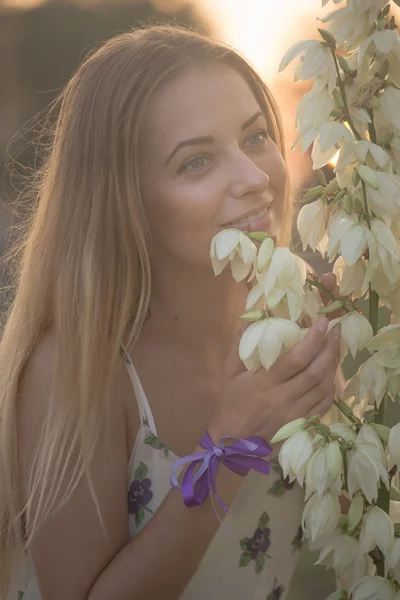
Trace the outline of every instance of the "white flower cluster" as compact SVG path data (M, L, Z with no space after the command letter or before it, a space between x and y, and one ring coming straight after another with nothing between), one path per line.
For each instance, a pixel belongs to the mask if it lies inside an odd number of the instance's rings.
M304 152L313 144L312 155L314 170L321 169L338 154L334 181L327 184L323 181L306 195L305 199L315 200L301 209L298 219L298 229L305 250L308 245L333 261L339 252L334 268L343 294L357 298L367 293L369 285L395 314L400 316L400 89L400 37L393 19L389 18L389 0L348 0L345 6L330 13L323 21L331 23L328 30L320 30L323 39L301 41L290 48L283 58L280 67L281 71L297 58L294 80L314 80L312 88L303 98L298 107L297 118L298 134L294 146L301 145ZM351 52L347 59L336 53L336 43Z
M283 470L283 475L305 487L307 501L303 512L302 525L305 537L310 539L313 549L320 549L320 556L316 564L333 568L339 581L345 583L349 593L360 600L388 598L400 598L400 538L395 536L394 524L388 514L376 505L379 490L383 486L390 489L390 470L400 463L400 424L391 429L374 424L362 423L356 419L347 423L337 423L327 426L316 417L310 420L298 419L282 427L270 442L275 443L285 440L279 452L279 460ZM379 548L385 560L384 566L387 579L377 576L375 566L371 556ZM350 502L348 516L341 515L339 497L344 489ZM341 599L348 600L347 592L340 590L331 595L328 600Z
M247 321L253 321L243 334L239 348L240 357L249 370L256 371L262 366L268 370L280 355L294 346L308 332L300 324L305 317L315 320L322 305L318 295L306 286L307 270L306 263L287 248L276 246L273 239L266 234L254 234L263 239L258 248L251 238L252 234L247 234L237 229L226 229L217 234L212 241L210 255L215 274L219 275L230 261L232 273L236 281L241 281L250 274L249 281L255 281L249 293L246 308L248 312L241 318Z
M277 433L273 442L286 439L278 456L285 476L305 486L307 502L303 514L303 529L311 544L321 551L318 563L334 569L341 587L326 600L400 600L400 525L399 510L388 509L390 496L400 505L400 493L392 484L400 466L400 423L390 429L382 425L382 401L387 397L397 400L400 390L400 38L389 0L331 0L337 7L323 19L329 29L319 29L321 40L306 40L293 45L282 59L281 71L296 59L294 80L314 80L312 87L299 104L296 119L298 134L294 144L305 151L312 147L313 168L318 171L319 184L307 192L297 223L304 249L308 247L331 260L343 296L347 297L348 313L330 322L330 328L340 323L344 341L353 358L360 349L367 348L371 355L347 384L343 399L336 404L346 416L330 427L315 418L308 421L301 419L288 424ZM376 315L379 299L392 313L392 324L378 331ZM361 299L369 298L371 324L353 307ZM321 169L335 158L334 179L328 183ZM339 494L351 501L348 516L341 515ZM378 423L363 421L363 410L368 404L374 418L379 415Z

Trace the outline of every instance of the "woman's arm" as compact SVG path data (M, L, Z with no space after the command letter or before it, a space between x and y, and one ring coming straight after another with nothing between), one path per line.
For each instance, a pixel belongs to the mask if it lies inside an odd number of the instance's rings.
M112 420L108 429L108 444L100 443L93 460L91 471L107 534L105 538L87 483L82 481L66 505L40 528L32 546L32 552L43 600L130 600L148 598L155 600L175 600L181 593L196 569L218 528L219 522L209 501L197 508L186 508L180 493L174 490L170 492L148 524L131 542L128 538L128 519L127 496L128 489L127 466L126 419L123 398L132 397L132 388L123 362L112 386ZM42 421L46 410L51 380L51 362L53 347L51 339L46 338L34 353L21 380L19 398L19 442L22 455L23 481L27 480ZM229 506L244 479L221 466L217 478L217 487L224 502Z

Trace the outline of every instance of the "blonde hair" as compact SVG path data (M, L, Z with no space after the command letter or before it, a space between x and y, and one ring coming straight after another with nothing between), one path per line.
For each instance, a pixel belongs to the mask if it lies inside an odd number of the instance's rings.
M137 152L140 127L149 100L161 84L189 68L212 62L223 63L239 72L249 84L260 106L268 116L272 136L283 155L284 144L278 111L270 92L255 71L233 49L198 32L177 26L158 25L143 27L111 39L85 59L52 108L57 117L46 158L34 181L34 202L24 224L24 231L8 255L15 294L5 315L0 350L0 598L6 598L14 557L26 552L40 523L66 502L83 475L90 481L89 470L100 428L109 408L107 398L121 343L133 347L148 313L151 284L149 253L150 235L140 191ZM17 391L21 373L37 341L51 327L56 341L51 400L32 468L26 504L21 501L17 445ZM288 240L291 224L291 202L287 199L284 238ZM68 475L64 468L73 456L74 471ZM58 505L53 501L64 486L67 490ZM34 495L39 497L36 509L32 509ZM97 506L95 493L91 485L92 496Z

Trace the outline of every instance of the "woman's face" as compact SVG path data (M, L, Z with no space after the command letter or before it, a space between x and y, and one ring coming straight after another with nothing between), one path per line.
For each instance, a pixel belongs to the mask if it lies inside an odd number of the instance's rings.
M286 168L280 151L269 136L267 122L249 86L237 72L223 65L211 65L189 71L164 85L149 103L144 120L140 142L140 155L141 189L150 226L154 236L156 250L181 261L202 267L211 265L209 256L210 242L214 235L223 229L232 227L250 231L266 231L279 237L285 210Z

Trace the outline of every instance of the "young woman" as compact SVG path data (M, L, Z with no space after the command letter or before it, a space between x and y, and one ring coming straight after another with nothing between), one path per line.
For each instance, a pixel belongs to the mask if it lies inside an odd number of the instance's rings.
M160 600L285 599L296 561L303 501L302 490L282 480L276 462L269 476L252 471L244 478L221 466L216 477L219 496L230 507L224 521L230 533L220 526L209 497L200 507L187 508L179 491L171 489L169 478L174 461L195 451L206 429L216 443L222 436L262 436L267 442L284 422L326 412L333 402L339 343L337 333L326 334L327 320L316 323L303 340L268 371L247 372L237 355L241 331L238 318L245 310L246 283L236 284L227 269L218 278L213 275L209 253L211 238L225 227L273 233L282 245L288 240L292 208L288 190L282 136L277 109L267 88L251 67L231 49L200 34L176 27L156 26L127 33L109 41L82 64L63 92L53 139L37 184L37 200L17 251L16 293L7 317L0 348L0 580L3 598L14 600Z

